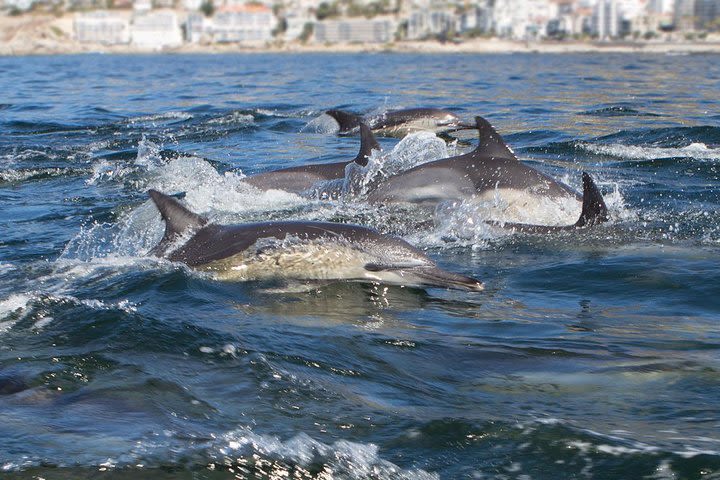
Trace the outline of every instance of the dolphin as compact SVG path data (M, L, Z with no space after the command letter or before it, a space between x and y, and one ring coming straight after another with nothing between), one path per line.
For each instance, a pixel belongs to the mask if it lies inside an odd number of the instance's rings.
M374 184L368 195L369 203L404 203L435 206L444 201L491 201L499 198L518 209L542 208L542 199L565 202L582 202L582 212L580 218L575 224L561 227L566 228L586 227L608 221L608 212L600 191L587 173L583 173L583 192L582 196L566 185L556 181L549 176L520 162L493 127L484 118L477 116L476 127L479 132L479 145L469 153L421 164ZM535 226L516 223L506 223L509 227L530 231L552 231L556 227Z
M277 189L295 193L301 193L311 190L320 183L345 178L345 167L351 163L356 163L361 166L366 166L372 150L380 150L380 147L372 132L368 126L362 123L359 126L361 137L361 144L359 154L351 161L322 164L311 164L277 170L253 175L244 179L245 182L261 190Z
M303 281L342 280L383 283L412 286L450 288L473 291L484 290L484 284L477 279L443 270L421 251L399 238L381 234L374 230L357 225L302 221L279 221L231 225L214 224L187 209L174 198L152 189L148 194L157 207L165 223L165 232L161 242L149 252L176 262L182 262L193 268L213 273L221 280L298 280ZM188 239L175 248L184 238Z
M475 125L467 125L455 114L449 110L434 108L410 108L412 109L391 110L378 115L364 117L348 112L334 109L324 112L335 119L340 128L340 133L349 133L355 131L361 123L367 123L374 132L379 135L401 137L415 131L430 131L436 133L441 133L471 128Z

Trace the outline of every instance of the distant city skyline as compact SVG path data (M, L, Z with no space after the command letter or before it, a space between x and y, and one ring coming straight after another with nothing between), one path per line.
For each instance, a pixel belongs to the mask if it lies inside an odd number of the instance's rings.
M720 30L720 0L385 0L250 0L0 0L5 12L15 14L34 8L75 12L74 37L78 42L111 45L129 44L152 48L172 47L185 43L233 43L304 42L325 44L340 43L384 43L427 40L456 41L481 36L523 41L586 39L609 41L618 39L649 40L671 31L690 33Z

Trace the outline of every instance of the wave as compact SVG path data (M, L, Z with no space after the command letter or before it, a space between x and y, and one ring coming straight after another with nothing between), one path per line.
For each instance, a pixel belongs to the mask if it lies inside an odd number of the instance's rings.
M626 160L628 159L639 160L653 160L677 158L687 158L699 160L720 160L720 148L710 148L706 145L702 143L692 143L686 146L678 148L649 147L617 144L597 144L580 142L576 144L576 149L586 151L592 154L618 158Z
M37 169L20 169L0 170L0 185L5 183L14 184L29 181L34 181L60 177L77 176L85 175L88 172L85 170L69 168L41 168Z
M559 142L552 142L544 145L527 147L523 150L531 153L548 154L575 157L579 154L586 156L595 156L615 158L623 160L650 160L687 158L701 160L720 160L720 127L702 126L700 127L685 127L642 130L630 130L586 140L574 140Z
M174 111L176 112L168 112L156 114L146 115L129 118L124 122L131 125L144 124L162 123L166 124L183 122L195 118L192 114L185 112Z
M609 117L627 116L642 117L658 117L663 116L658 114L648 112L644 112L627 106L611 106L586 111L579 113L579 115Z
M197 438L192 442L186 442L182 435L172 431L165 431L163 437L137 441L120 455L98 455L94 460L89 452L84 454L85 460L82 464L68 462L64 459L49 460L57 466L52 469L57 472L57 468L83 467L103 472L130 469L129 478L133 478L133 469L149 472L167 465L194 470L200 468L256 478L286 478L403 479L431 480L440 478L437 474L427 472L418 468L403 468L382 458L376 445L339 439L331 444L321 442L302 432L286 441L271 435L254 433L249 427L242 427L220 434L215 434L212 439ZM23 460L7 461L0 465L0 470L8 472L25 470L48 463L48 459L38 460L26 456Z

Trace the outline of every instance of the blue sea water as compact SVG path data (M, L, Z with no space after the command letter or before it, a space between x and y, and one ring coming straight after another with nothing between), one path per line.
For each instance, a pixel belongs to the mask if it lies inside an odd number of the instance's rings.
M0 477L5 478L293 478L720 479L720 57L705 55L563 55L241 54L215 55L72 56L0 58ZM243 183L243 175L302 163L350 160L357 152L358 138L336 135L324 109L341 108L367 112L415 106L447 107L468 119L480 113L491 121L523 161L579 189L581 171L591 172L606 197L612 221L590 230L539 236L503 233L486 227L482 211L470 205L444 205L429 222L410 211L371 206L359 199L331 202L305 199L281 192L258 193ZM356 222L406 237L448 270L482 278L488 288L482 293L343 283L293 290L255 283L226 283L145 254L162 236L163 224L145 193L150 188L183 193L191 208L223 224L283 218ZM472 147L470 134L450 145L426 135L379 141L397 168Z

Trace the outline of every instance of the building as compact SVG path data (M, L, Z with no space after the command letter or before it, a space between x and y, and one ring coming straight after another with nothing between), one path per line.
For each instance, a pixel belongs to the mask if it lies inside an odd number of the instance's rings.
M210 22L203 14L195 12L188 14L185 25L185 38L188 43L199 43L209 41L209 32L211 31Z
M192 11L198 11L201 7L203 3L203 0L182 0L181 2L182 6L185 10Z
M616 0L599 0L595 7L593 17L593 33L599 40L607 40L619 37L621 19Z
M488 3L489 2L481 2L483 5L473 5L463 9L459 19L459 32L466 32L489 33L492 29L492 10Z
M253 4L247 4L231 7L224 7L213 16L212 35L213 40L217 42L266 42L272 40L274 29L277 25L277 20L271 9L265 5Z
M158 49L177 46L182 43L182 34L175 11L152 11L145 13L139 13L134 16L130 29L130 36L132 44L145 48Z
M300 40L305 31L307 23L314 26L315 20L313 17L292 13L285 16L286 28L284 35L285 40L290 41Z
M395 22L387 19L366 19L329 20L316 22L314 41L321 43L386 43L394 40L394 35L397 28Z
M75 39L80 42L87 43L94 43L108 45L127 44L130 40L130 28L129 21L119 15L105 11L95 11L76 15L73 23Z
M538 39L547 36L547 27L551 20L558 16L558 4L547 0L495 0L492 8L493 28L495 34L501 37L519 40Z
M720 29L720 0L696 0L695 5L695 29L703 31L716 31Z
M691 31L695 29L695 6L696 0L676 0L675 4L674 19L675 28L681 31Z
M407 38L410 40L420 40L441 35L445 35L458 30L458 18L453 11L447 10L415 10L409 15L407 26Z

